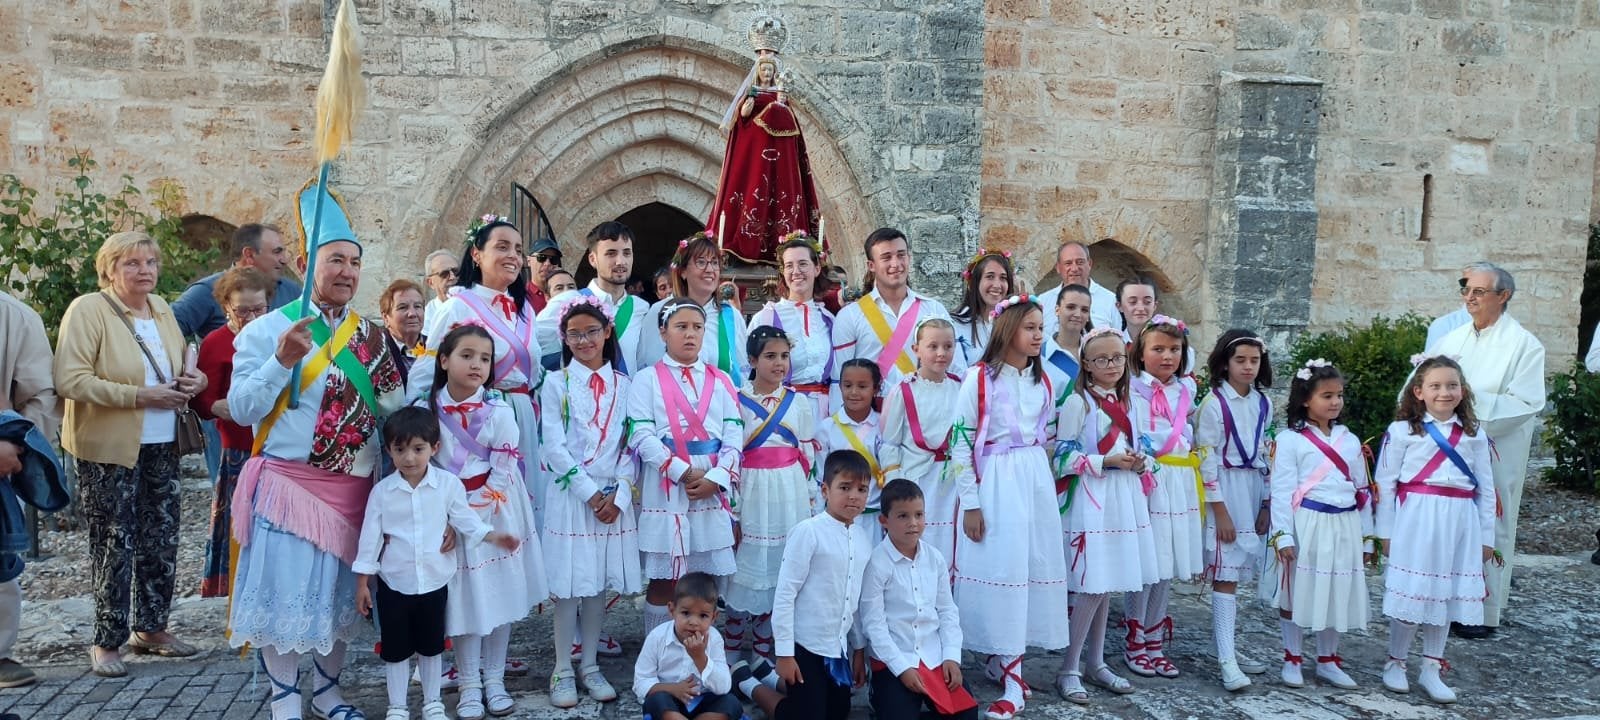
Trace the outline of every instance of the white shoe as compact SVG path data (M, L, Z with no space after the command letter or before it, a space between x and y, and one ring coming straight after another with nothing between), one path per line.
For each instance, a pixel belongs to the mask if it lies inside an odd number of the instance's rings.
M1235 661L1242 672L1251 675L1261 674L1265 673L1267 668L1266 664L1236 652L1234 656Z
M1334 686L1343 689L1352 690L1358 687L1354 680L1342 669L1340 658L1336 656L1328 656L1328 660L1319 657L1315 672L1317 678Z
M1457 699L1455 692L1442 682L1441 672L1449 667L1442 660L1430 657L1425 657L1420 665L1418 682L1430 700L1442 704L1448 704L1455 703Z
M558 672L550 677L549 701L554 707L566 709L575 707L580 703L574 675L569 672Z
M1403 694L1409 693L1406 661L1391 658L1385 663L1382 679L1384 687L1391 692Z
M582 669L581 674L582 683L590 696L595 700L601 703L615 701L619 695L604 675L598 666L591 666Z
M502 681L486 681L484 687L484 691L488 714L499 718L508 715L515 709L515 701L508 693Z
M1250 685L1251 681L1242 671L1235 660L1229 659L1219 661L1221 680L1223 687L1230 692L1236 692Z
M1090 701L1082 682L1081 673L1074 672L1058 675L1056 682L1057 688L1063 700L1074 704L1087 705Z
M458 720L482 720L485 716L485 708L483 702L483 690L481 684L469 683L463 683L458 697L457 714Z
M1281 677L1284 684L1289 687L1294 688L1302 688L1305 684L1303 676L1301 660L1299 656L1291 656L1286 654L1286 658L1282 668Z
M441 701L426 702L422 707L422 720L449 720L444 706Z
M412 720L407 707L398 707L392 706L387 709L383 720Z

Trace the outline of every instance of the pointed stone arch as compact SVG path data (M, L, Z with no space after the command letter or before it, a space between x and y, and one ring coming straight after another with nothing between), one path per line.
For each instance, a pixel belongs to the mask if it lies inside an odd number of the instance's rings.
M1165 227L1140 210L1128 207L1114 208L1091 208L1068 214L1061 220L1056 237L1033 238L1017 250L1019 279L1040 291L1060 283L1054 269L1056 254L1062 243L1077 242L1090 246L1094 264L1093 279L1113 291L1119 281L1136 276L1147 277L1155 281L1161 300L1162 311L1178 317L1197 320L1202 299L1198 294L1203 284L1202 266L1198 242L1181 245Z
M566 256L575 256L589 227L646 203L659 200L695 217L706 217L718 183L726 140L717 127L734 91L743 80L753 59L729 48L743 45L736 33L691 22L692 28L612 28L529 62L518 76L533 78L525 89L490 98L467 130L466 144L449 173L429 173L415 206L407 210L401 232L422 241L416 251L453 242L474 215L502 210L512 181L526 185L546 208ZM880 221L873 178L863 181L854 168L875 172L877 159L865 144L867 133L826 86L809 80L801 62L790 66L798 90L791 102L805 134L816 184L835 259L857 278L862 270L859 253L849 251ZM722 39L714 44L687 37ZM684 19L662 20L676 27Z

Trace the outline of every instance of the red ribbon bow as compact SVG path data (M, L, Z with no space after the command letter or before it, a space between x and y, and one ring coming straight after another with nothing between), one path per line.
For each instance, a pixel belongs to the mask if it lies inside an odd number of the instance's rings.
M508 319L514 319L516 316L516 309L514 301L509 296L503 295L496 295L493 300L495 305L499 307Z
M468 415L472 412L483 407L483 402L465 402L452 406L444 406L443 410L447 415L452 414L459 415L462 429L468 429Z

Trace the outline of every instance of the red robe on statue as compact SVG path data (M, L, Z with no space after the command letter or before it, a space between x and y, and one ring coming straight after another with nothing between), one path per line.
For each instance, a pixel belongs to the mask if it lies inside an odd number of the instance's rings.
M707 223L707 232L717 233L720 218L724 218L722 245L725 251L745 261L775 264L775 250L784 235L800 230L816 238L819 211L803 136L791 108L777 101L778 92L760 88L754 96L754 109L748 118L735 116L729 132L726 154L716 198Z

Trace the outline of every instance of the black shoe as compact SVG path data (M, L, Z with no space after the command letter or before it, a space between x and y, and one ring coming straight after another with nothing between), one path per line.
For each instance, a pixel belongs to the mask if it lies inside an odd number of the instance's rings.
M1466 625L1458 623L1452 623L1451 628L1452 633L1461 638L1468 639L1486 639L1494 633L1495 629L1494 627L1480 625Z

